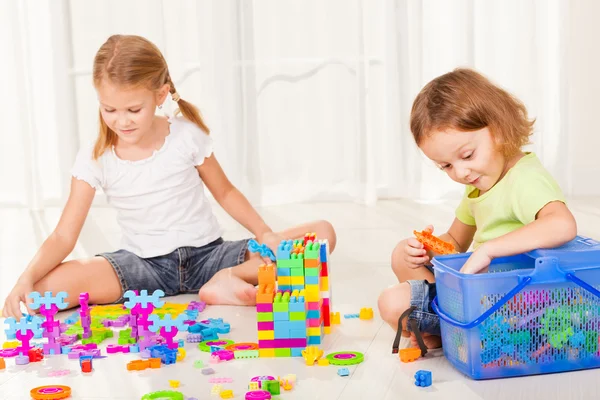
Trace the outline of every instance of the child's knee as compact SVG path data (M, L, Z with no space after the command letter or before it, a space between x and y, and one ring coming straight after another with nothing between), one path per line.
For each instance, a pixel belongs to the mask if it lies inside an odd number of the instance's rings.
M327 239L329 243L329 252L332 253L336 245L337 239L336 233L334 228L332 224L328 221L324 220L317 221L317 230L319 233L318 237Z
M391 257L391 262L393 269L396 269L402 266L404 258L405 244L401 242L397 244L392 252Z
M380 295L378 299L378 304L379 312L383 320L392 326L396 325L401 314L410 307L411 289L408 283L404 282L385 289Z

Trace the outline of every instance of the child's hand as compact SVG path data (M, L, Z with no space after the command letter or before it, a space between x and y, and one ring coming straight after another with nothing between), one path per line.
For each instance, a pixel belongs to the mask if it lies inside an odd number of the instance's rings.
M460 271L461 273L470 274L474 274L480 272L485 272L490 264L492 260L487 251L487 247L483 244L476 250L472 254L467 261L463 266Z
M282 240L286 240L283 236L278 233L272 232L268 232L263 235L260 239L261 244L267 245L272 251L276 256L277 253L277 249ZM265 262L271 263L275 262L265 257Z
M22 313L20 307L21 302L25 304L29 314L33 315L36 313L29 306L32 300L26 297L33 291L33 286L30 282L24 281L22 282L18 282L6 298L2 313L4 318L13 317L18 321L22 318Z
M412 237L405 240L405 245L404 258L409 268L417 268L422 266L427 265L430 260L428 253L423 244L419 242L416 238ZM433 233L434 226L430 225L425 229Z

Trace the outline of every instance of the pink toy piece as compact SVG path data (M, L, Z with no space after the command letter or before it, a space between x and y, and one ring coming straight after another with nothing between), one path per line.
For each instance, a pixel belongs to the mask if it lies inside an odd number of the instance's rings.
M219 355L211 354L209 361L209 363L213 364L216 363L220 363L221 361L221 359L217 356Z
M271 381L275 380L275 377L271 376L256 376L251 379L251 382L259 382L259 384L263 381Z
M53 317L58 312L58 308L56 304L53 304L49 307L45 306L47 305L42 305L40 308L40 313L46 317Z
M270 322L258 322L258 330L274 330L274 322L272 321L268 321Z
M301 348L307 346L307 341L306 337L301 339L285 339L263 340L258 341L259 348Z
M9 358L16 357L18 354L19 356L19 350L16 348L13 348L9 349L0 349L0 357L5 358Z
M234 352L227 350L217 350L211 354L211 357L215 356L219 358L221 362L222 361L227 361L231 360L235 358L234 353Z
M233 382L233 380L232 378L224 377L213 377L208 380L209 383L229 383Z
M16 330L16 339L20 341L21 341L21 345L17 348L19 353L24 354L28 354L29 350L32 349L32 345L31 347L30 342L34 335L34 331L29 330L24 334L22 334L20 330Z
M107 353L109 354L113 354L121 352L122 353L130 353L130 349L129 345L119 345L109 344L106 349Z
M71 371L67 369L62 369L64 370L53 370L48 372L47 376L50 377L65 376L70 374L71 372Z
M256 311L259 312L273 312L273 304L271 303L258 303L256 306Z
M272 398L270 392L262 390L257 390L259 391L251 391L247 392L245 396L245 400L267 400Z

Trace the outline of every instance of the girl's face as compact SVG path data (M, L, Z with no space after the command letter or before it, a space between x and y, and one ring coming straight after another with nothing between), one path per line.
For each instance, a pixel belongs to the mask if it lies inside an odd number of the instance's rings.
M147 133L152 132L156 107L164 102L168 90L168 86L162 88L158 91L154 92L142 87L121 87L104 80L97 90L98 97L100 104L101 115L107 126L117 134L118 140L130 144L137 144Z
M443 131L434 131L424 139L420 145L421 149L428 158L432 160L455 181L467 185L472 185L482 192L486 192L498 182L504 174L507 164L506 159L498 148L490 131L487 127L476 131L461 131L454 129L447 129Z

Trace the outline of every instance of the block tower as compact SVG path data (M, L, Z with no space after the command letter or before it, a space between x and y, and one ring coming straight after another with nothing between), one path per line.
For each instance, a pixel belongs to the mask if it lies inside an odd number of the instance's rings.
M328 241L318 241L315 234L307 234L303 240L283 241L278 248L276 265L262 265L259 270L259 286L257 294L257 310L259 357L279 357L302 356L301 352L308 346L321 344L324 334L330 333L331 294L329 288L328 253Z

